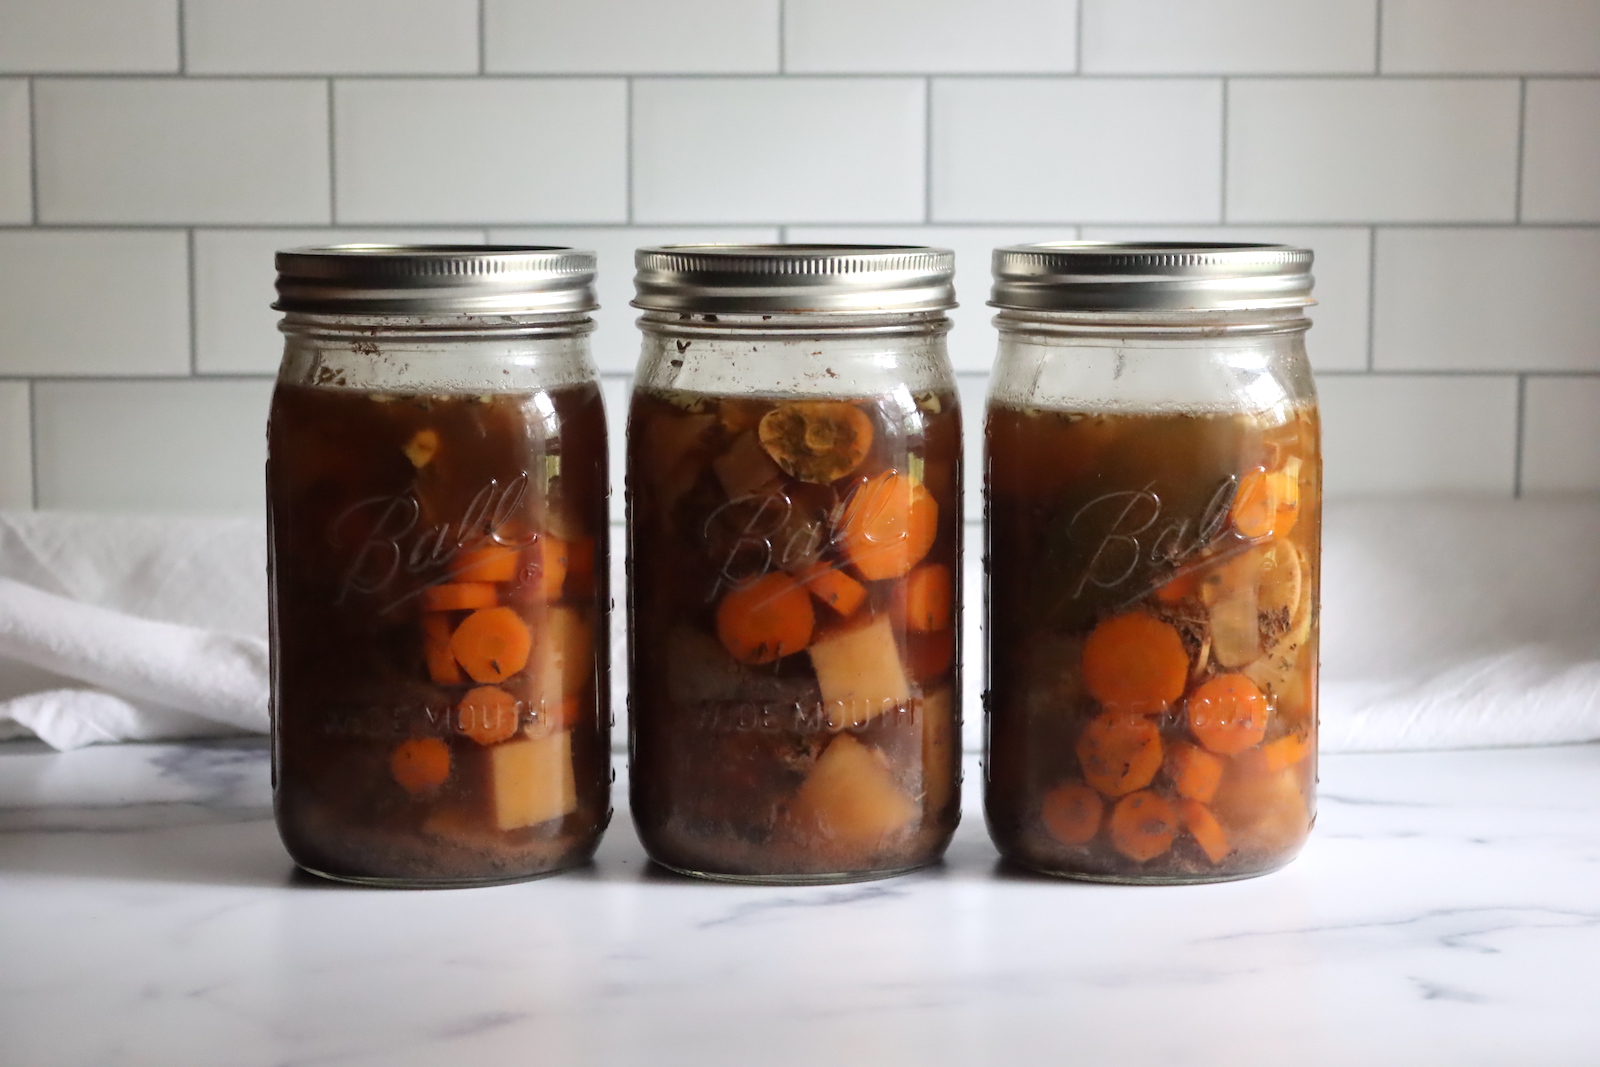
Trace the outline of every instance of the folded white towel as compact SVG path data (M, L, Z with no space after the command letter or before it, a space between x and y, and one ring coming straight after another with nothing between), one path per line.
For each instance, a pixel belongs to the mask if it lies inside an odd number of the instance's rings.
M22 727L59 749L99 742L201 736L267 730L265 551L261 523L244 519L0 513L0 729Z

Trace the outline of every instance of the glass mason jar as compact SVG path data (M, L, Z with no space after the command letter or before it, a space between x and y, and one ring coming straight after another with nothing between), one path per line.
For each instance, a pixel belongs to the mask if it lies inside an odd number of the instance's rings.
M997 249L993 298L1001 338L986 422L986 813L991 835L1006 859L1046 873L1114 883L1190 883L1242 878L1276 869L1297 854L1314 820L1321 476L1318 413L1303 342L1312 282L1310 251L1270 245L1111 244L1069 243Z
M276 256L286 347L271 408L268 465L274 796L279 831L296 864L324 877L370 884L425 887L493 883L548 874L589 860L610 815L606 426L587 336L592 329L593 253L551 248L359 245L290 250Z
M944 341L953 300L951 252L914 246L669 246L638 251L636 280L644 343L628 427L628 504L631 802L637 828L651 858L683 873L738 882L819 883L882 877L923 866L940 858L958 821L961 428L954 383Z

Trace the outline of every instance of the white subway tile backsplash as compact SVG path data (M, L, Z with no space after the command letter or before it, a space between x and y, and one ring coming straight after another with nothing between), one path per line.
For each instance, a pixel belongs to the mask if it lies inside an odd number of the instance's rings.
M28 82L22 79L0 79L0 223L25 223L32 220L32 171L30 98Z
M959 307L950 312L952 328L947 340L952 364L958 372L988 373L996 352L996 334L990 322L996 310L986 306L992 277L991 262L993 248L1004 245L1045 241L1076 240L1078 228L1055 226L1023 227L925 226L917 227L789 227L786 235L794 243L876 243L921 245L952 248L956 258L956 295Z
M189 371L189 330L186 241L182 231L0 230L0 375L182 375Z
M0 0L0 72L94 72L99 73L178 72L179 66L178 0Z
M269 307L275 298L274 252L295 246L346 243L482 243L482 230L426 230L274 229L270 230L198 230L194 236L194 286L196 346L196 370L206 373L265 375L275 373L282 353L282 337L276 326L280 314Z
M1525 117L1521 220L1537 222L1600 222L1600 80L1529 80L1527 88Z
M1555 492L1600 492L1600 377L1534 377L1527 380L1525 396L1521 488L1524 493Z
M1374 367L1381 370L1518 371L1600 369L1600 301L1596 301L1596 284L1600 277L1600 228L1454 228L1380 230L1377 236L1374 323Z
M1517 381L1511 376L1323 375L1317 383L1322 418L1325 490L1329 496L1374 495L1455 492L1509 495L1513 492L1517 425Z
M335 83L335 161L337 222L363 224L427 224L624 221L626 214L626 84L619 79L475 80L345 80Z
M31 509L33 504L30 393L30 383L23 381L0 381L0 509Z
M326 87L320 82L274 80L118 79L45 79L34 83L39 214L43 223L316 223L328 219L328 149Z
M1220 217L1222 86L1218 80L1163 79L1153 80L935 79L932 106L931 161L932 217L939 222L1217 222Z
M1281 243L1313 249L1314 306L1308 310L1314 326L1307 335L1307 353L1315 370L1361 370L1367 366L1370 278L1370 231L1363 227L1236 227L1084 227L1083 237L1089 240L1135 241L1156 240Z
M185 0L184 13L187 71L200 74L476 73L479 69L478 0Z
M1231 222L1340 222L1511 221L1515 211L1519 90L1511 80L1359 79L1235 80L1229 89L1227 218Z
M1076 4L1068 0L988 0L980 4L957 0L787 0L784 27L786 70L792 73L1059 73L1074 71L1076 64Z
M635 0L487 0L484 6L487 69L492 73L587 73L650 74L683 73L732 74L777 72L780 0L679 0L673 3L640 3Z
M523 227L491 229L489 237L493 243L562 245L595 251L598 259L596 286L600 308L594 315L597 329L591 337L593 355L601 372L631 374L636 367L640 349L639 334L633 323L639 312L628 305L633 298L634 250L641 246L686 243L770 243L778 240L778 227L656 228L632 227Z
M272 385L271 380L237 380L42 382L35 384L35 436L38 504L42 508L101 511L263 514L264 505L265 426Z
M607 375L602 378L602 390L609 435L610 498L609 507L611 520L615 525L625 522L626 429L633 385L633 375ZM618 596L620 602L620 586Z
M912 79L806 79L648 79L635 82L633 104L633 191L635 220L648 223L896 222L921 221L924 214L924 84Z
M1083 72L1088 73L1257 74L1321 73L1369 73L1374 70L1377 0L1082 0Z
M1385 73L1600 73L1600 0L1385 0L1383 7L1381 70Z

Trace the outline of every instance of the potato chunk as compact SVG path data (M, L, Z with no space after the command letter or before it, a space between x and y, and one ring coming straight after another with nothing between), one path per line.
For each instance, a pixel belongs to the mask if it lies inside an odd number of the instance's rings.
M535 825L569 814L577 807L570 732L561 730L542 737L513 740L491 747L488 752L492 818L496 827L503 831Z
M901 662L888 615L879 615L866 624L833 632L813 642L808 650L817 679L829 726L834 729L863 724L910 699L910 686Z
M791 815L802 833L812 832L822 838L851 848L871 848L906 829L918 816L918 805L897 787L883 757L848 733L833 738L795 795Z

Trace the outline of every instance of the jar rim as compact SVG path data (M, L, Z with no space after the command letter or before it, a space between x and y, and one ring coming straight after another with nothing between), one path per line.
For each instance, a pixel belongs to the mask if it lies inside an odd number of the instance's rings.
M1306 307L1311 305L1313 251L1305 248L1271 243L1155 241L1124 242L1072 241L1003 246L994 250L992 260L993 286L989 306L1015 311L1141 312L1223 311Z
M954 306L954 254L950 249L910 245L828 243L824 244L695 244L646 246L635 251L635 297L631 305L646 311L717 313L789 313L815 315L865 315L948 310Z
M594 252L560 246L522 245L418 244L352 243L282 249L275 255L278 299L272 306L278 311L320 314L501 316L590 311L598 307L594 289L596 258Z

